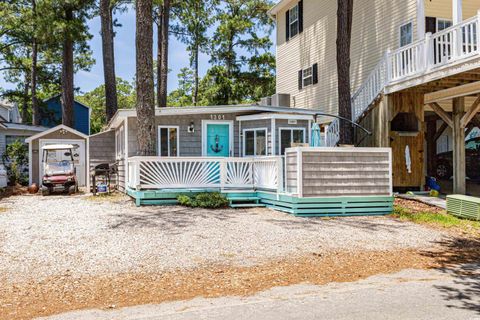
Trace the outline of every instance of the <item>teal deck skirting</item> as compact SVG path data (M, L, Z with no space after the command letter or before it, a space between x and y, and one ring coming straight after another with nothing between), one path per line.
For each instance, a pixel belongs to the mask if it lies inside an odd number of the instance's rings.
M319 216L323 217L334 216L352 216L385 215L390 214L393 210L394 196L372 196L350 197L314 198L300 198L285 194L279 194L263 191L246 191L248 192L223 191L227 198L237 200L243 198L247 201L253 198L258 198L255 202L276 210L292 214L296 216L312 217ZM127 188L127 194L135 199L136 206L147 205L173 205L178 203L177 200L178 195L184 195L193 196L200 193L209 192L219 192L219 189L206 189L154 190L144 190L138 191Z

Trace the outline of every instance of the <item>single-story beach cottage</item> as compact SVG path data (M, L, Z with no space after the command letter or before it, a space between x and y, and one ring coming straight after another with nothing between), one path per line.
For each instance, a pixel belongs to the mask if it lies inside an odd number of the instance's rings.
M100 162L117 163L119 171L119 188L134 198L137 205L148 204L174 204L178 195L215 191L219 191L227 195L232 207L267 206L283 211L300 215L336 215L383 214L392 212L392 200L391 149L371 148L329 148L309 147L315 141L316 147L322 144L315 118L320 114L317 110L265 105L236 105L232 106L161 108L155 109L155 123L157 130L157 141L156 156L147 157L137 156L137 117L135 109L119 110L109 123L105 131L89 137L89 148L88 153L90 170Z

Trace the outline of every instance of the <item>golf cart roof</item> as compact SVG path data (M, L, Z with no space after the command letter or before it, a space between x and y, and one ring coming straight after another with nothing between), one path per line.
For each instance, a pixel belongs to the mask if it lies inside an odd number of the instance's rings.
M53 144L51 145L47 145L42 147L42 150L64 150L73 149L74 147L73 145L69 144Z

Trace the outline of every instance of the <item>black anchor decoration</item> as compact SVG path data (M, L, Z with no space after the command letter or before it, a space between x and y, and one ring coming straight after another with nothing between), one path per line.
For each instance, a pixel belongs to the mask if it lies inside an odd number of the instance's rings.
M219 143L219 137L220 136L216 135L215 140L215 146L211 145L210 147L213 152L218 153L222 151L223 150L223 146L220 146Z

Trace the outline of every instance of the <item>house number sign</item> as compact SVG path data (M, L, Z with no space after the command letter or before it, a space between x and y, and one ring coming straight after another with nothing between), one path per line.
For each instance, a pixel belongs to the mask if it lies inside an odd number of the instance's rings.
M211 114L210 116L211 120L225 120L225 115L221 114Z

